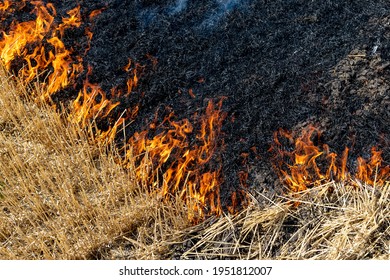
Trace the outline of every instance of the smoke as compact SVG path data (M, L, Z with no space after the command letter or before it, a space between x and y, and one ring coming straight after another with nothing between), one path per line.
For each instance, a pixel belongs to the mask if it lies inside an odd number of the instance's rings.
M241 0L217 0L217 1L222 9L222 10L227 11L229 11L233 9L238 5L240 4Z
M205 14L203 21L198 25L194 28L198 28L202 30L209 30L213 28L219 24L229 13L236 9L240 9L246 6L247 3L252 0L213 0L207 2L210 7L209 12ZM161 4L157 4L152 7L146 7L140 6L137 17L141 24L141 28L146 28L156 23L160 17L174 16L186 10L190 4L189 0L175 0L173 3L165 7Z
M143 28L146 28L151 25L155 22L158 16L158 14L157 9L143 9L145 10L140 10L137 15L138 20L141 24L142 29Z
M184 10L187 6L187 4L188 0L176 0L175 4L169 7L168 9L168 13L171 15L173 15L179 13Z
M176 0L175 3L165 7L160 4L158 4L153 7L144 7L142 6L138 7L137 17L140 23L142 28L146 28L156 23L156 22L159 18L167 16L167 15L172 16L177 14L180 13L187 8L187 6L188 0Z
M239 7L243 7L246 3L249 0L215 0L217 3L217 8L213 10L211 14L208 15L206 19L202 22L200 26L202 29L207 28L205 29L211 28L218 24L225 16L235 9Z

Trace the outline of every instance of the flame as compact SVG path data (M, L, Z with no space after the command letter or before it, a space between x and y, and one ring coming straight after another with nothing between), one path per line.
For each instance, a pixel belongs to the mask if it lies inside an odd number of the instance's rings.
M80 6L77 6L77 7L67 12L67 13L69 16L69 18L62 18L62 22L57 29L60 33L62 38L64 35L64 31L69 28L72 27L80 27L81 25L81 21Z
M87 46L84 52L84 55L86 55L89 51L91 47L91 43L93 36L93 32L88 28L85 29L85 34L88 39L87 44Z
M91 119L92 120L101 119L107 117L114 108L119 105L119 102L113 103L107 98L105 93L98 85L92 84L86 81L83 88L79 93L77 98L73 103L73 108L74 114L70 116L72 121L81 124L82 127L86 127Z
M92 68L89 67L87 78L84 82L83 89L79 93L76 99L72 103L72 108L71 113L68 118L68 120L79 125L84 128L88 126L92 123L96 123L97 121L105 119L120 103L119 101L113 102L107 98L106 93L97 85L89 82L88 77L92 72ZM95 136L95 140L107 144L111 143L114 141L118 128L125 120L125 118L121 117L116 120L114 124L109 126L107 130L103 131L96 128Z
M80 5L67 12L68 17L63 17L61 23L55 24L56 8L50 3L46 4L41 1L30 1L34 7L32 13L37 16L35 20L19 23L14 20L8 33L3 30L0 45L1 60L7 69L11 69L11 63L18 57L22 57L25 63L24 67L19 72L20 78L27 83L32 81L44 73L49 73L41 83L43 87L40 98L48 101L52 95L71 84L74 84L78 76L84 70L82 57L72 57L72 49L68 49L62 40L65 30L72 28L79 28L82 24ZM105 92L97 85L89 83L88 79L83 83L82 89L72 104L72 113L69 120L85 127L92 122L106 118L119 104L108 99ZM118 128L123 122L126 116L117 119L104 131L96 130L96 137L99 141L112 142L115 137ZM131 72L131 76L127 83L129 91L133 90L138 84L137 66ZM86 28L85 33L88 39L88 45L85 53L89 50L93 34L90 29ZM128 110L129 118L134 118L138 111L138 106L133 110ZM1 7L5 9L9 8L12 3L7 1ZM120 97L121 92L111 92L114 97ZM92 12L96 15L103 10ZM89 69L88 76L93 69ZM32 52L30 46L34 46Z
M294 134L281 129L274 133L274 143L269 150L273 155L273 164L280 178L288 187L293 192L300 192L312 186L319 186L326 180L344 181L352 179L356 179L361 182L372 185L384 185L386 181L390 179L390 166L384 166L381 154L376 148L372 148L371 152L372 156L368 162L361 157L357 158L357 170L353 173L348 170L347 165L348 161L349 149L346 148L339 159L336 153L330 151L328 144L316 145L313 139L319 139L321 134L320 130L312 126L303 130L301 136L298 137ZM292 150L286 150L282 143L282 139L290 145L294 145Z
M26 56L26 45L29 44L42 41L51 29L55 14L56 13L54 8L50 3L45 6L40 2L31 2L36 5L33 11L37 16L37 20L25 22L15 24L9 34L7 34L2 30L2 36L4 38L0 41L1 59L5 66L9 69L11 61L13 61L16 56Z
M54 93L65 87L69 84L68 73L71 72L71 66L72 60L70 57L70 51L66 49L62 41L58 37L54 37L46 41L55 47L55 55L53 52L49 52L50 61L52 65L53 71L49 76L49 80L47 92L50 94Z
M143 182L160 192L163 197L178 196L186 201L188 208L188 218L192 221L202 220L207 214L220 214L222 210L220 201L219 190L221 182L220 170L214 171L206 170L206 163L209 163L217 148L218 137L225 114L221 112L222 100L216 106L213 101L209 101L205 114L201 117L200 128L196 136L196 144L192 144L189 139L194 130L194 126L186 119L179 121L173 120L175 114L171 114L158 126L151 126L164 131L150 139L146 130L140 133L136 133L129 139L125 158L121 164L130 167L131 159L135 156L138 161L136 168L137 177Z
M87 46L84 52L84 55L86 55L90 49L91 47L91 42L93 37L93 33L91 32L91 28L92 27L94 26L93 20L94 20L96 16L100 15L107 7L103 7L103 8L95 10L90 13L88 17L92 24L90 27L86 27L85 30L85 35L86 35L88 39L87 44Z
M83 84L83 88L79 93L76 99L72 103L72 108L71 113L68 118L69 121L79 124L83 128L87 127L92 123L96 123L109 117L111 113L120 103L119 101L112 101L123 96L122 92L113 87L110 91L111 97L109 100L106 93L101 89L99 85L90 83L89 78L88 78L92 73L92 67L88 67L87 77ZM134 119L138 115L139 105L134 106L125 110L120 117L118 117L111 122L108 128L103 131L95 127L95 132L94 139L99 142L107 145L114 142L116 136L119 128L125 121ZM137 73L139 67L142 67L138 64L135 64L135 68L130 71L131 61L129 61L129 64L124 67L124 70L130 73L130 77L127 82L127 86L131 80L132 84L131 90L133 90L137 85L138 80ZM131 92L129 88L127 94Z
M123 67L123 70L126 72L130 72L132 76L128 79L126 83L127 87L127 94L130 94L133 90L138 84L138 78L137 73L140 67L142 67L138 64L134 64L136 65L132 67L133 63L131 59L129 59L129 61L127 65Z
M134 168L138 181L146 185L153 192L157 192L166 199L175 196L184 200L188 208L188 218L195 223L210 214L220 215L222 211L220 196L220 186L222 182L220 162L216 155L216 149L223 149L223 143L220 139L221 129L225 116L221 109L224 97L217 103L209 101L203 115L194 114L192 123L187 119L177 120L173 112L167 116L159 123L156 118L147 130L134 133L123 148L123 158L118 158L117 162L127 169ZM13 21L8 31L2 31L0 42L0 54L2 62L8 70L19 67L19 77L28 84L39 78L43 87L41 98L48 102L53 94L71 85L76 89L76 81L84 70L83 59L75 54L72 48L67 48L63 40L67 29L83 27L79 5L68 11L66 16L58 21L56 10L52 4L41 1L31 1L36 19L24 22ZM127 109L118 117L119 101L124 95L121 89L112 88L109 95L98 85L90 82L89 77L93 72L90 66L86 77L82 83L76 99L72 102L68 120L85 128L93 126L94 140L107 145L114 142L120 129L125 126L125 122L132 121L138 115L139 103ZM132 94L138 85L142 66L130 60L123 70L129 74L126 83L125 95ZM90 28L85 27L84 32L87 38L85 53L89 50L93 34ZM0 11L11 11L12 1L3 1L0 5ZM101 13L105 8L93 11L88 17L91 20ZM16 59L22 59L23 67L12 65ZM148 54L154 69L158 61ZM98 124L104 120L105 129L100 129ZM41 78L44 72L46 77ZM191 93L195 97L191 89Z
M188 92L191 97L194 98L196 97L193 91L193 89L189 89Z
M0 12L5 13L5 12L10 13L14 12L16 10L14 9L19 10L23 9L26 5L26 1L28 0L22 0L16 1L18 2L7 0L5 0L0 2ZM37 2L38 1L34 1L32 2ZM31 3L33 4L35 3Z
M356 178L363 182L374 186L377 185L381 186L385 185L386 181L390 179L390 166L384 166L381 154L382 154L382 151L378 151L376 147L372 147L371 152L372 156L368 162L364 159L360 157L358 159L358 164Z
M49 70L47 81L42 83L46 88L41 97L46 100L54 93L68 86L71 80L76 78L77 74L83 70L81 58L76 62L71 57L72 51L66 48L61 38L65 29L74 26L78 27L81 23L80 18L80 6L73 9L68 12L69 18L64 18L61 24L57 28L54 23L54 19L56 15L56 11L53 5L49 3L45 5L42 1L32 1L31 3L35 6L33 11L36 15L36 19L32 21L18 23L13 22L9 33L2 32L4 38L0 41L1 59L7 69L11 69L11 62L18 56L23 57L26 63L25 67L21 69L20 74L22 79L28 83L37 77L40 73ZM36 45L33 51L29 53L29 46ZM58 30L61 36L57 36L56 30Z
M5 12L10 6L11 5L11 1L6 0L4 1L2 2L4 3L0 3L0 10L1 12Z
M90 20L94 19L94 18L102 13L106 8L107 7L103 7L103 8L95 10L90 13L89 18Z

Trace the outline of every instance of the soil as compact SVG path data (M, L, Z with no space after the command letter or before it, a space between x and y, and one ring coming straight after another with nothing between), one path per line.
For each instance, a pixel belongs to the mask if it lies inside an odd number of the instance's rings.
M382 149L385 162L389 164L390 102L389 86L390 64L390 1L288 0L211 0L199 1L181 0L159 1L139 0L71 1L52 1L60 15L79 4L85 20L82 27L87 27L94 33L88 53L83 57L85 68L92 66L91 82L97 83L108 92L114 87L125 88L127 75L123 68L130 59L142 66L139 84L130 97L122 98L116 113L120 114L125 108L140 105L139 114L128 128L127 135L147 128L157 115L161 119L173 110L177 120L189 118L204 111L209 100L224 98L222 109L227 114L220 137L220 147L209 166L222 166L223 183L221 189L225 198L240 185L239 172L249 172L248 184L255 192L279 191L277 178L272 169L268 150L273 140L273 132L280 128L296 131L312 123L323 129L322 140L340 155L346 146L351 147L351 169L357 156L369 157L372 145ZM87 46L84 32L69 29L65 34L65 43L82 54ZM70 88L57 94L54 98L58 103L75 99L75 88ZM89 12L104 7L104 12L88 22ZM86 77L86 70L80 79Z

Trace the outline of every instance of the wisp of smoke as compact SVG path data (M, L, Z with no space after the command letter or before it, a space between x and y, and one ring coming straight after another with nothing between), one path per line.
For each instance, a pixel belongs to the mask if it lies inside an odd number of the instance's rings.
M218 4L218 8L213 10L211 15L210 15L202 22L200 26L202 29L206 28L211 28L219 23L222 18L227 14L233 10L241 5L245 5L243 4L248 1L246 0L215 0Z
M226 11L229 11L233 9L238 5L240 4L241 0L217 0L217 1L222 9Z
M152 24L156 19L158 16L157 10L155 9L147 9L139 11L137 16L139 21L141 24L142 28L145 28Z
M171 15L173 15L179 13L184 10L187 6L187 4L188 0L176 0L175 4L169 7L168 9L168 13Z

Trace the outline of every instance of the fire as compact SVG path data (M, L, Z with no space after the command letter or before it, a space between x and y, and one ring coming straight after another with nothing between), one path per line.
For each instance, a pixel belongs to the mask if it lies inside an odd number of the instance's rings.
M52 24L54 19L55 11L54 7L49 3L46 7L40 2L34 3L36 5L33 12L37 15L37 19L33 21L24 22L15 24L9 34L3 31L2 34L3 39L0 41L1 57L2 61L7 68L10 68L10 63L14 60L16 56L26 56L26 46L29 44L43 40L43 39L51 29Z
M162 123L155 126L163 131L151 139L147 138L149 131L136 132L130 139L126 147L127 151L125 158L118 160L123 167L130 168L131 157L140 158L136 173L140 182L146 182L152 190L158 190L164 198L176 194L187 202L189 219L193 221L202 219L206 214L220 214L222 210L219 195L219 188L221 181L219 171L200 171L211 159L217 146L216 142L224 116L220 109L222 101L216 106L211 100L206 109L205 115L201 117L200 126L196 138L198 144L191 147L189 143L189 138L194 129L191 123L187 119L175 122L173 113L166 117ZM69 121L77 123L83 127L108 117L111 113L120 103L107 98L107 94L97 85L89 82L88 77L93 72L90 67L86 79L76 99L72 104L72 109ZM102 131L96 128L95 135L96 140L107 144L113 142L118 130L125 121L136 117L139 107L135 105L134 109L129 109L106 130ZM137 71L141 67L130 60L128 64L122 69L130 74L127 83L127 94L131 93L136 87L138 83ZM112 90L111 97L118 97L122 95L121 91ZM50 62L41 59L45 62L42 67L46 67ZM44 49L39 51L44 54ZM35 52L32 56L37 57ZM59 48L57 53L61 53Z
M81 125L82 127L86 127L90 124L107 117L113 109L119 105L119 102L111 102L106 96L105 92L97 85L91 84L87 81L76 99L73 103L73 109L68 119L72 122ZM107 144L113 142L115 138L118 127L122 124L124 120L123 118L119 118L116 122L105 131L99 130L96 126L95 139L99 142Z
M4 12L10 7L11 3L10 1L6 0L4 1L2 2L4 3L0 3L0 11L3 12Z
M129 59L129 61L127 65L123 67L123 69L125 72L129 72L133 75L127 80L126 86L127 84L127 94L130 94L133 90L133 89L137 87L138 83L138 78L137 74L138 70L141 66L139 64L135 64L134 68L133 66L132 68L133 63L131 59Z
M298 137L294 134L281 129L274 133L274 143L269 150L274 155L273 160L273 164L280 178L288 187L293 192L299 192L313 186L319 186L325 181L333 180L338 181L344 181L354 179L367 184L375 186L383 186L386 181L390 179L390 166L384 166L381 154L376 148L372 148L371 157L368 161L360 157L357 160L357 170L351 173L347 168L349 149L346 147L340 158L336 153L331 152L327 144L321 145L313 143L320 138L321 132L313 126L310 126L302 131L302 135ZM293 146L292 150L285 149L282 142Z
M49 101L52 95L66 88L80 88L77 97L71 104L68 120L85 128L93 126L94 139L105 146L115 142L118 132L134 120L138 114L141 104L134 104L132 108L126 108L123 112L119 112L120 100L129 95L137 89L142 66L130 60L122 69L128 74L126 85L111 88L109 95L98 85L90 82L89 78L92 73L92 68L88 66L88 73L81 85L80 78L84 70L83 60L72 47L67 47L63 39L67 34L66 30L83 27L80 5L67 12L67 16L58 19L56 9L52 4L41 1L30 1L34 8L32 12L36 19L24 22L13 21L8 31L2 31L0 39L0 53L2 64L15 73L27 84L39 79L43 87L41 99ZM184 200L188 208L188 219L194 222L200 221L208 215L220 215L222 211L220 196L220 188L222 181L220 160L216 154L217 149L223 149L223 142L220 138L222 124L226 115L221 111L223 98L219 102L209 101L202 115L197 113L193 115L193 122L187 119L177 120L173 111L160 122L156 120L144 131L134 132L122 149L123 156L116 161L128 170L134 168L138 181L143 184L153 193L158 193L166 199L177 197ZM3 1L0 5L0 12L11 11L25 5L24 1L16 4L11 1ZM86 45L84 53L88 52L93 35L91 27L85 27ZM93 11L85 18L91 20L100 14L105 8ZM149 55L154 67L156 67L157 60ZM104 130L99 127L100 122L104 122ZM20 61L17 66L14 61Z
M101 119L107 117L114 108L119 105L119 102L112 103L108 98L107 100L106 94L98 85L92 84L87 79L84 84L83 88L76 99L73 103L73 113L70 120L80 124L85 128L90 120Z
M71 122L76 123L85 128L95 123L95 132L94 139L97 141L106 145L113 143L117 134L117 131L124 122L128 120L132 120L138 115L139 105L136 105L132 108L128 108L118 117L112 116L111 113L121 102L112 100L120 98L123 94L121 91L113 88L110 93L112 98L108 98L106 92L101 89L99 85L90 83L89 77L92 73L92 67L88 67L87 77L83 84L83 89L79 91L77 98L72 103L71 113L67 119ZM104 119L110 122L109 127L103 131L96 126L96 124ZM133 75L136 75L128 80L137 79L136 74ZM131 73L137 73L134 69Z
M381 154L381 151L377 151L377 147L373 147L371 151L372 155L368 162L364 159L360 157L358 159L358 164L356 178L363 182L366 182L371 185L377 185L381 186L385 185L386 181L390 180L390 166L384 166Z
M92 11L89 16L90 20L94 19L94 18L102 13L106 8L107 7L103 7L103 8Z
M46 86L46 90L41 98L47 100L54 93L66 87L70 84L70 80L74 79L83 69L81 61L76 61L71 57L72 51L66 48L61 38L65 29L72 27L77 27L81 25L80 12L80 6L68 12L69 18L64 18L61 24L57 27L54 21L57 12L51 3L45 4L40 1L33 1L32 4L35 5L33 12L36 16L36 20L18 23L12 22L10 33L2 32L3 39L0 41L1 59L7 69L11 69L11 62L18 57L22 57L26 63L25 67L21 69L19 74L24 81L29 82L35 79L42 72L49 70L47 81L42 84ZM32 52L29 51L30 46L36 46ZM60 33L58 37L56 30Z
M64 36L64 32L67 28L74 27L80 27L81 25L81 21L80 6L77 6L77 7L67 12L67 13L69 16L69 18L64 18L63 17L62 22L57 29L60 33L62 38Z
M25 22L20 22L13 21L8 32L3 31L0 43L0 53L2 62L7 69L11 69L13 61L19 57L23 58L25 64L18 73L20 78L27 83L33 81L46 72L49 73L41 83L43 87L41 99L49 100L51 95L73 84L80 74L84 70L82 57L73 56L73 50L66 47L62 39L65 31L70 28L79 28L82 24L80 5L68 11L67 16L62 18L62 22L56 25L55 20L57 13L55 8L51 3L46 4L41 1L32 1L31 3L34 7L32 13L36 15L36 19ZM83 85L81 90L72 105L72 111L69 120L79 124L83 127L96 120L106 118L119 103L110 101L98 86L90 83L87 78ZM104 141L112 142L118 127L125 120L119 117L107 131L97 131L97 139ZM2 11L9 9L13 2L5 1L0 7ZM88 48L93 35L90 30L86 28L85 33L88 39ZM136 70L133 70L133 88L137 83ZM93 71L89 69L87 76Z
M193 145L190 141L190 137L195 129L188 119L178 121L174 120L174 113L170 114L160 125L154 127L163 131L150 139L147 130L135 134L129 140L125 158L121 165L131 167L131 158L135 157L137 160L136 173L141 182L145 182L154 189L158 189L161 195L166 198L178 196L186 201L188 208L188 216L191 221L197 221L203 219L206 214L220 214L222 210L220 201L219 190L221 178L219 169L215 171L207 170L207 166L216 150L222 122L226 115L221 111L222 100L216 105L213 101L209 101L205 114L201 118L200 127L196 135L196 140Z

